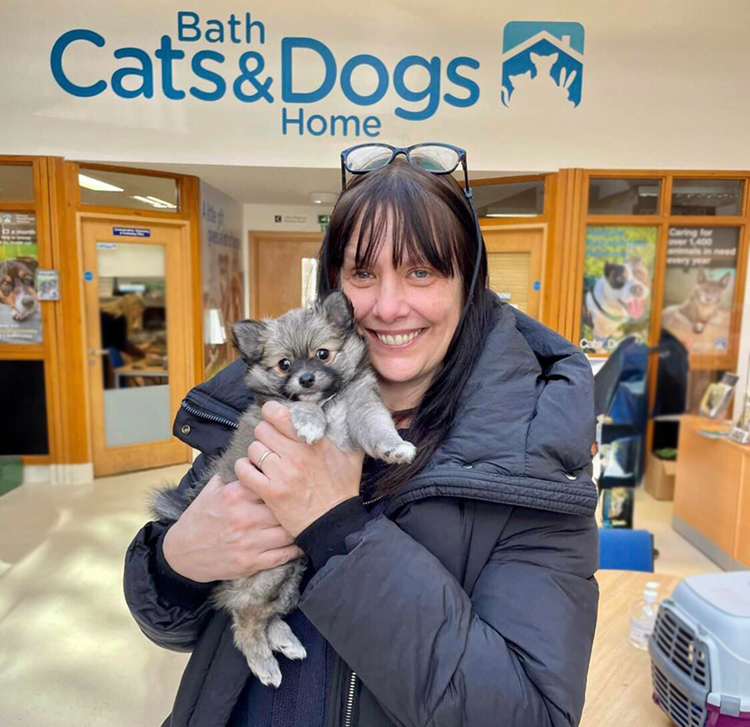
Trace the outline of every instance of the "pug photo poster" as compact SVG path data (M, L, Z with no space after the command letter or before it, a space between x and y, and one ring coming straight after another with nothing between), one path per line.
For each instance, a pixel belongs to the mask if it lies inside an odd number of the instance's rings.
M690 354L722 354L728 351L736 273L739 233L737 228L673 227L669 229L662 327L681 341Z
M587 231L584 265L583 300L579 346L585 354L607 354L612 352L623 338L632 335L643 341L648 341L651 312L651 293L653 284L657 237L657 227L625 226L590 226Z
M38 250L36 226L36 218L34 213L14 213L0 212L0 343L23 344L41 343L42 339L42 326L40 304L36 289L36 273L38 266Z

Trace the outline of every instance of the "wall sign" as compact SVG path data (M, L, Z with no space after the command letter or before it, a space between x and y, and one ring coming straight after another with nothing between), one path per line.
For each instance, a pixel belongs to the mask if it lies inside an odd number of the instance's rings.
M113 227L113 236L120 237L143 238L151 238L151 230L147 228L121 227ZM98 243L102 245L107 243Z
M38 0L44 24L21 3L11 3L2 20L6 29L0 97L14 100L4 111L0 153L45 154L99 161L335 168L343 147L374 139L405 145L426 140L450 141L466 148L472 171L545 171L562 168L690 168L747 169L750 165L745 119L750 115L750 45L746 41L746 0L722 0L722 13L706 13L704 0L628 0L627 11L613 14L604 2L536 0L530 19L514 0L497 0L471 12L459 3L438 0L410 15L396 2L379 7L376 14L361 4L342 14L338 0L263 2L244 5L228 0L183 5L133 0L117 12L95 0L80 0L60 14L50 0ZM708 146L701 125L674 124L694 113L694 78L722 78L701 87L701 107L713 110L717 126ZM690 38L690 53L664 54L664 43ZM633 124L633 113L648 108L649 124ZM627 145L611 143L626 137Z

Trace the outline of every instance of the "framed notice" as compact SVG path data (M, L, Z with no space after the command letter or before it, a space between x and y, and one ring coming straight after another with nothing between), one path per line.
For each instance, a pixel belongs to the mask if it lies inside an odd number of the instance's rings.
M739 239L739 228L698 227L672 227L669 231L662 328L680 340L690 354L726 354L729 347Z
M36 287L36 274L38 267L38 249L36 225L36 217L34 213L9 213L0 211L0 344L33 344L42 342L42 326L40 305Z
M648 340L657 238L657 226L588 226L584 264L583 299L579 345L583 352L591 354L609 354L626 336L634 336L643 341Z

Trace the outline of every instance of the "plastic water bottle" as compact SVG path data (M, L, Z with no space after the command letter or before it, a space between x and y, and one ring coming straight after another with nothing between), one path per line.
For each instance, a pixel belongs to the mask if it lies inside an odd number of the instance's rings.
M642 650L647 650L649 636L653 633L658 607L658 594L657 589L660 583L654 582L647 582L642 599L637 602L631 611L629 640L632 645Z

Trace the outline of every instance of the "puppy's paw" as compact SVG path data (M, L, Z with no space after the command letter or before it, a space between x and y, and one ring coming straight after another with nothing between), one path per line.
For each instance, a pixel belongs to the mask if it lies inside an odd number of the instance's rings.
M380 447L378 449L378 459L390 464L400 464L409 463L414 459L416 452L414 445L408 442L402 442L396 445Z
M297 638L289 626L281 618L274 618L269 625L267 634L269 646L272 650L280 653L292 660L301 660L306 658L307 654L304 647Z
M317 421L308 420L295 427L298 435L302 440L309 444L313 444L322 439L325 433L325 422L322 423Z
M300 438L308 444L313 444L323 438L326 428L326 420L325 415L322 410L316 407L312 408L304 406L293 406L291 409L291 417L295 430Z
M257 655L247 656L247 661L250 668L264 686L271 686L277 688L280 686L282 679L280 668L276 659L272 656L264 658L258 658Z

